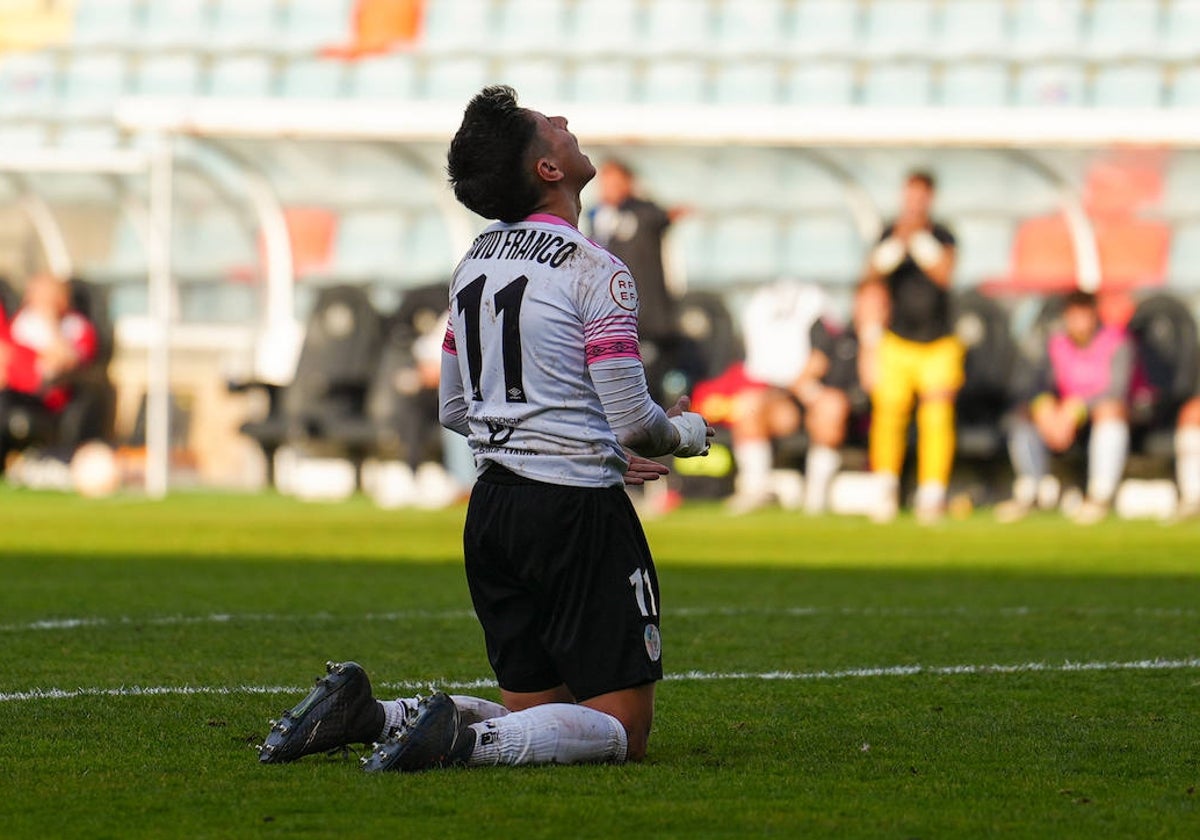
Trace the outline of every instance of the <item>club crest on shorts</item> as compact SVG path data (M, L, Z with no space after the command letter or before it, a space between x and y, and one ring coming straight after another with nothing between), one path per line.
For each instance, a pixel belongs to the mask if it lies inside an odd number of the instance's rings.
M660 659L662 645L660 632L657 626L651 624L646 626L644 633L644 640L648 656L651 661L656 662Z

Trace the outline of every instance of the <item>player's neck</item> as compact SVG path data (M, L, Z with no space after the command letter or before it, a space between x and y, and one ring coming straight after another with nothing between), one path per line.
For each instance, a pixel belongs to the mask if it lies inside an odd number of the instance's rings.
M553 190L544 194L542 200L535 210L535 214L546 214L555 216L564 220L574 227L578 228L581 209L581 200L578 192L570 193L563 190Z

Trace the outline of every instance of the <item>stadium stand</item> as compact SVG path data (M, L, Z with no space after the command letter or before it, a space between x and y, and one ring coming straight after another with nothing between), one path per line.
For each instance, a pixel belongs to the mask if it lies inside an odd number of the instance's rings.
M382 110L401 110L412 103L456 106L487 81L511 81L530 104L553 106L751 106L884 112L894 108L1136 109L1144 113L1200 107L1200 0L625 0L78 0L50 3L0 32L0 150L138 148L146 139L116 126L113 109L127 97L175 97L206 102L264 98L299 105L333 99L380 103ZM871 222L905 168L926 165L940 177L941 198L962 242L956 285L1007 293L1056 291L1076 283L1080 268L1061 209L1064 193L1075 197L1094 231L1103 287L1163 287L1190 296L1200 287L1200 155L1194 150L1174 150L1157 162L1161 185L1121 218L1098 210L1086 191L1104 150L781 149L748 143L717 150L657 145L619 146L654 195L694 211L674 233L676 264L690 289L732 295L784 274L846 290L857 279ZM284 206L296 269L298 316L331 283L369 283L395 294L441 279L461 237L440 208L443 150L436 143L414 143L404 161L363 144L351 160L334 149L287 140L268 154L248 144L221 141L217 152L267 173ZM247 191L210 171L218 196L181 191L176 248L177 312L184 323L243 323L262 315L263 246L251 213L228 211ZM73 254L80 268L107 286L115 317L146 313L143 246L125 220ZM145 201L145 185L124 186L97 200L94 177L54 182L14 178L12 205L29 185L51 191L64 216L108 214L96 204ZM24 257L0 237L0 270Z

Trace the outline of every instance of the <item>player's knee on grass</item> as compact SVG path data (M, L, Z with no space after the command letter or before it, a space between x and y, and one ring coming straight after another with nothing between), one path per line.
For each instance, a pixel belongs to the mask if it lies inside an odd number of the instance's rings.
M621 723L625 730L627 739L626 761L637 762L643 760L646 754L652 725L654 709L654 683L645 685L613 692L593 698L584 702L586 706L607 713Z

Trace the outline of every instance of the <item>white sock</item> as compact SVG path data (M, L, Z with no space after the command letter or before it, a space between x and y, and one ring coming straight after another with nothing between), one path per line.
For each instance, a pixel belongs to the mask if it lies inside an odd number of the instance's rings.
M937 509L944 505L946 494L946 485L934 482L927 482L918 486L915 498L915 508L923 510Z
M477 722L505 716L510 713L503 705L486 699L460 695L450 695L462 716L473 722ZM419 702L417 697L381 701L385 715L384 729L381 737L387 737L393 730L401 727L409 716L414 713Z
M1129 441L1129 429L1125 422L1118 420L1106 420L1094 424L1089 444L1088 459L1088 495L1090 499L1106 504L1112 501L1124 471Z
M1200 503L1200 427L1186 426L1177 430L1175 437L1176 477L1182 504L1193 504Z
M472 725L476 735L476 744L468 762L470 766L491 765L572 764L579 763L624 762L627 752L627 737L623 726L615 717L582 705L566 704L545 704Z
M734 448L734 456L737 469L737 493L751 495L763 494L768 491L773 460L772 448L769 440L754 440L737 443Z
M379 737L384 740L393 730L402 728L405 721L416 708L418 702L417 698L400 698L396 699L380 701L385 713L383 731Z
M1018 420L1013 423L1008 435L1008 448L1012 465L1018 478L1028 478L1034 487L1049 471L1049 455L1045 444L1038 433L1034 424L1028 421ZM1018 499L1022 502L1032 502L1032 495L1027 499Z
M823 512L827 507L829 486L841 465L841 454L835 449L824 446L814 445L809 448L806 459L806 469L805 474L806 490L805 507L811 513Z

